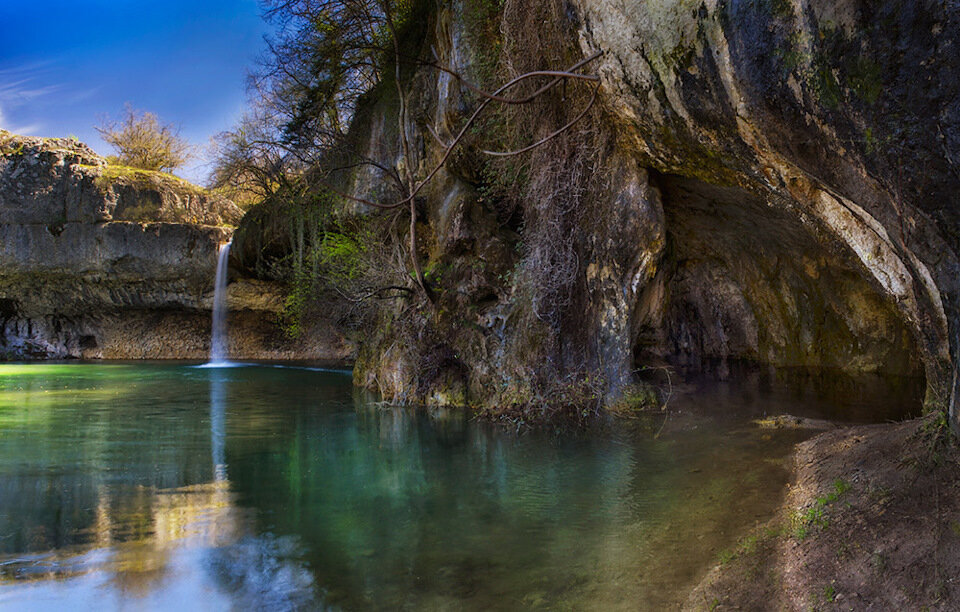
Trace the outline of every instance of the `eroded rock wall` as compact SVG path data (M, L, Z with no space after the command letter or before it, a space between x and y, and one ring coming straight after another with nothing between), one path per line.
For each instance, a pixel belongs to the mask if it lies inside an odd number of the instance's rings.
M209 353L210 317L214 276L219 246L229 241L242 212L234 204L172 176L109 165L86 146L73 140L21 137L0 131L0 358L204 359ZM289 341L275 322L284 300L284 290L275 284L239 280L231 285L230 354L239 359L343 359L350 351L330 330L317 330L318 342Z
M788 0L632 2L612 0L530 3L508 0L499 8L474 0L435 3L421 54L487 86L530 69L559 69L602 51L584 70L600 77L598 104L573 128L509 167L486 163L480 149L516 144L496 131L520 132L531 142L564 124L586 97L558 95L520 123L492 120L473 130L421 195L417 220L423 226L418 252L435 299L432 310L396 300L382 307L377 324L364 333L355 379L397 400L501 406L548 399L557 381L579 385L580 396L614 400L630 388L638 369L664 363L694 368L740 359L778 366L806 366L927 378L927 406L955 408L960 288L958 192L960 185L960 8L955 3ZM411 75L407 122L399 128L396 100L386 95L361 109L354 129L359 149L390 164L398 163L398 131L406 131L418 176L425 177L479 100L446 72L424 68ZM373 200L382 195L383 178L367 167L340 185ZM351 204L354 215L375 212Z
M929 385L928 403L944 405L953 394L957 320L957 165L960 106L957 75L958 8L948 2L774 2L654 2L637 5L603 1L578 3L583 51L605 50L599 69L611 114L632 136L631 149L645 164L666 175L668 229L683 260L678 291L689 310L673 314L671 328L713 356L757 353L761 360L909 372L910 358L922 360ZM711 184L744 192L686 197L686 191L706 191ZM741 322L725 349L722 329L727 319ZM711 331L710 321L719 323L720 333ZM678 345L679 353L697 352Z

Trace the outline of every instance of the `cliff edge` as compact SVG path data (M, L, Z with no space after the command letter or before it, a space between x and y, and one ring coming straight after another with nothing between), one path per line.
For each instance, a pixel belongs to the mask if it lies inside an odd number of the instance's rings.
M112 165L84 144L72 139L24 137L0 130L0 357L8 359L53 358L205 358L209 351L210 308L219 246L229 241L244 212L235 203L172 175ZM233 315L232 354L249 358L305 358L330 356L287 342L273 320L283 301L283 289L275 284L240 281L235 281L230 304Z

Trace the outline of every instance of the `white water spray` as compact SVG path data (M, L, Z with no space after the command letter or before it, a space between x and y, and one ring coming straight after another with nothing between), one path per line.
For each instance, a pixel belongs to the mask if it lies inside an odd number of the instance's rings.
M212 317L212 327L210 361L210 365L227 363L226 356L227 331L226 326L227 305L226 301L228 272L228 261L230 246L229 242L220 247L215 279L215 287Z

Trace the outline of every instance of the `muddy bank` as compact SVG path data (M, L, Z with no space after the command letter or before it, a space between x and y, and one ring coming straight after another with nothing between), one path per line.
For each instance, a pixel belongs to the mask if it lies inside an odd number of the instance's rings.
M943 419L932 416L896 424L857 426L828 431L798 445L794 459L794 476L775 518L742 538L737 548L721 553L717 564L686 601L685 610L925 609L954 610L960 603L960 585L955 578L960 568L960 475L957 449L947 441L947 428Z

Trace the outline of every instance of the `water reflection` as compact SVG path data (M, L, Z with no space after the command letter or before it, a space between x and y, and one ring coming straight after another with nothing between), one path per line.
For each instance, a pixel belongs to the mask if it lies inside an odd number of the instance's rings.
M194 380L176 401L166 387L169 375L145 381L149 391L134 386L121 393L108 393L108 382L101 376L82 377L69 383L79 387L73 401L49 402L49 392L62 384L56 375L13 381L0 377L0 434L13 443L0 449L0 604L35 609L124 609L132 605L149 609L172 607L230 609L237 603L236 577L242 577L244 601L269 603L314 600L312 579L298 559L285 559L295 547L295 537L278 540L267 534L256 534L249 509L236 508L227 477L226 451L229 380L213 369L209 374L209 421L204 424L201 413L181 409L195 402L203 381ZM204 426L209 440L206 470L196 470ZM3 398L17 397L16 412L26 411L32 418L11 419ZM28 441L43 446L43 453L26 453ZM88 402L89 394L111 398L104 402ZM173 477L183 486L165 487ZM229 560L230 572L223 572L223 559ZM164 407L149 400L166 400Z
M914 418L921 414L926 385L924 377L911 377L871 373L856 374L829 368L785 367L762 366L749 362L731 361L722 363L725 376L688 374L684 379L688 382L676 390L673 399L674 405L686 410L747 417L759 417L785 414L853 423L876 423Z
M771 510L786 472L772 460L786 452L788 441L696 432L670 440L517 438L467 420L463 413L413 412L359 402L353 414L273 431L253 450L231 453L231 472L239 504L258 508L261 525L279 534L297 534L305 546L305 556L328 603L350 610L374 607L487 609L506 606L629 609L671 607L732 537Z
M55 609L72 608L205 608L479 609L510 607L656 609L672 606L739 532L770 513L787 472L779 462L799 433L738 432L719 426L666 437L515 437L475 422L461 411L388 409L353 391L348 378L331 373L273 368L202 369L168 366L89 366L0 378L0 605Z
M211 451L214 482L227 482L227 469L225 456L226 424L225 389L226 382L224 371L220 369L211 369L210 374L210 411Z

